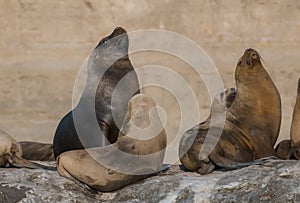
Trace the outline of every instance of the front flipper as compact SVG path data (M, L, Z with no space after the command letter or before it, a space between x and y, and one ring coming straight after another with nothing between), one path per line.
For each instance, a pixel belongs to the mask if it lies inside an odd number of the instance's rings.
M283 159L285 160L290 158L291 154L291 141L289 140L284 140L282 141L277 145L275 150L278 158Z
M299 160L300 160L300 141L298 142L291 147L290 152L288 156L289 158L293 158Z
M215 164L220 167L223 168L233 169L242 167L247 166L254 161L254 156L251 148L249 144L243 139L242 135L238 135L231 131L224 131L217 144L210 155L209 156L210 160Z

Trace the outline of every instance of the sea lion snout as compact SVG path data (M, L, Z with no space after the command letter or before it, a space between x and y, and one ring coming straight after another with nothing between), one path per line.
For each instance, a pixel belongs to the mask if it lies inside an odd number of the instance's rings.
M257 51L251 48L247 48L249 49L246 49L243 55L240 59L238 63L239 67L240 66L246 65L251 68L253 66L253 62L256 61L260 61L260 59L259 55Z
M128 42L129 44L128 36L126 30L120 27L118 27L114 29L114 30L110 35L102 39L98 44L95 49L99 49L97 48L101 47L106 50L110 53L117 52L115 49L116 48L125 48L126 51L128 48ZM113 49L111 48L114 47Z
M115 37L120 35L125 34L127 33L125 29L121 27L116 27L113 31L111 35L111 37Z

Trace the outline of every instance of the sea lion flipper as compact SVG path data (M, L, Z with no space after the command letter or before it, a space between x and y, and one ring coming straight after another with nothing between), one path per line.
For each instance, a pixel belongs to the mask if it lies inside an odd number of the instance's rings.
M300 160L300 141L294 144L293 145L290 150L289 157L290 158L291 158L295 159Z
M21 145L22 151L22 156L24 159L38 161L54 161L53 144L48 144L36 142L24 141L18 143Z
M77 179L68 172L63 166L64 165L59 164L60 162L59 163L60 159L60 155L57 159L57 169L61 176L63 176L73 181L80 186L87 189L88 190L92 193L96 194L97 192L97 190L96 190L85 183Z
M293 112L290 134L290 138L292 143L292 146L296 144L298 142L300 142L300 78L298 82L297 95L296 101Z
M56 169L56 167L47 166L36 163L31 162L18 156L13 156L12 158L12 162L9 164L11 165L18 168L22 168L37 169L42 169L55 171Z
M285 140L281 141L276 147L275 150L278 158L283 159L289 159L290 157L291 145L291 141L289 140Z

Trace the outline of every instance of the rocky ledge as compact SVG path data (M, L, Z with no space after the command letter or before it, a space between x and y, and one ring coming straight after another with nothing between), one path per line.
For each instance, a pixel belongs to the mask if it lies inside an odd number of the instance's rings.
M261 164L255 164L241 169L229 171L216 171L210 174L203 176L196 173L183 171L180 166L176 165L163 172L158 176L152 177L114 192L110 193L92 192L59 175L57 171L7 168L0 169L0 202L6 203L17 202L122 202L225 202L276 202L280 203L289 202L300 202L300 161L288 160L289 161L277 160L268 160Z

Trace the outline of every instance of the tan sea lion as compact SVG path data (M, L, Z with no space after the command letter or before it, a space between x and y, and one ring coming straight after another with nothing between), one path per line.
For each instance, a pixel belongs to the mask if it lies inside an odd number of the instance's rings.
M106 192L116 190L155 174L161 170L167 142L165 132L157 111L154 107L156 107L155 102L144 94L138 94L129 101L128 108L128 114L125 119L117 141L116 143L108 146L83 150L75 150L62 153L57 159L58 170L61 175L86 184L94 189Z
M51 167L45 166L35 163L33 163L23 158L22 157L22 149L20 144L5 132L4 131L0 131L0 167L12 167L10 166L21 168L25 168L36 169L41 168L51 170L56 170L55 167Z
M40 143L38 142L23 141L18 143L21 145L22 151L22 156L24 159L36 161L54 161L53 144Z
M87 64L87 82L78 104L75 108L62 118L56 130L53 142L53 146L55 158L60 154L66 151L72 150L105 146L116 141L119 131L119 127L121 126L127 111L128 102L135 94L139 93L139 81L129 58L128 53L129 41L127 33L123 28L118 27L108 36L103 38L90 54ZM122 80L122 88L116 88L116 87Z
M287 159L294 158L300 160L300 78L298 81L297 95L296 102L294 107L292 120L290 132L290 140L284 140L278 144L276 148L277 152L277 156L282 159Z
M248 163L261 158L277 155L273 147L277 139L279 132L281 120L281 103L280 96L277 89L272 80L262 65L258 52L253 49L247 49L238 62L235 73L236 87L236 95L232 104L226 111L226 118L224 127L222 128L216 124L212 123L209 128L211 134L209 138L210 142L207 143L209 148L213 148L206 158L200 155L203 143L207 135L208 129L202 129L202 126L195 127L185 133L180 144L179 149L180 157L189 157L189 159L185 158L181 158L182 163L188 170L196 171L201 174L205 174L211 172L216 166L221 167L235 166L241 163ZM193 145L188 149L184 148L189 144L184 143L188 136L195 140L189 142Z

